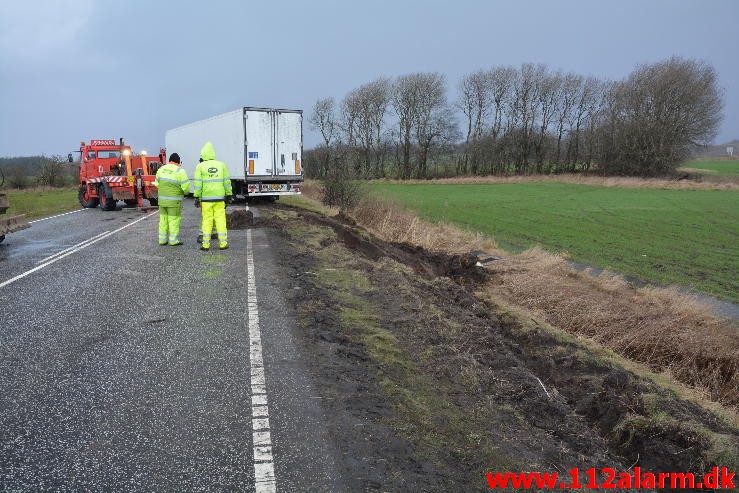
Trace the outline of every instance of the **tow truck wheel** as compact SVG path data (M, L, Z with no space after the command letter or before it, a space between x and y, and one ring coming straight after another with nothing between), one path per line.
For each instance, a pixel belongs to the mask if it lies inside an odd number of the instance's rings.
M111 211L115 210L117 202L112 196L112 192L109 199L108 196L109 186L107 183L103 182L99 188L98 192L103 210L107 211Z
M111 197L110 199L106 198L104 194L101 197L101 204L103 208L103 210L108 211L112 211L116 209L116 207L117 201Z
M81 205L85 208L93 208L97 207L99 203L99 199L90 197L87 185L82 185L79 190L78 194L78 198Z

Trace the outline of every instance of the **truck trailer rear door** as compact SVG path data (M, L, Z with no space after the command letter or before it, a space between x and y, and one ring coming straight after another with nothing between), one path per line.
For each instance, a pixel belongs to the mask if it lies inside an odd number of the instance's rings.
M244 112L245 132L246 161L245 163L247 179L251 178L272 176L274 171L274 148L273 143L274 121L272 111L266 109L246 108Z
M276 132L275 150L275 175L288 177L301 175L302 165L302 113L293 111L287 111L277 110L274 115L275 119Z

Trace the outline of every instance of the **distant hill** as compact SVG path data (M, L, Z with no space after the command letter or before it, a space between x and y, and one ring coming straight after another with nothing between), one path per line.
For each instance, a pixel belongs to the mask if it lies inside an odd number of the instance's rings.
M712 145L701 147L694 152L694 157L717 157L724 156L728 157L727 151L727 147L732 146L734 147L734 157L739 159L739 139L735 139L731 141L723 144Z

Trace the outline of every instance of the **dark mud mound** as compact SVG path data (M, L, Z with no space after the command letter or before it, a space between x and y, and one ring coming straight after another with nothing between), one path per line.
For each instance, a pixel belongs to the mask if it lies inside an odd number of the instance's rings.
M238 209L226 215L227 224L227 228L235 230L242 229L247 229L254 225L254 220L253 213L250 211L242 209Z
M482 281L487 278L486 271L478 266L478 257L471 253L456 255L429 252L421 247L408 244L395 244L392 246L417 258L420 263L430 266L434 274L434 277L448 277L457 280L462 280L469 279L477 281Z

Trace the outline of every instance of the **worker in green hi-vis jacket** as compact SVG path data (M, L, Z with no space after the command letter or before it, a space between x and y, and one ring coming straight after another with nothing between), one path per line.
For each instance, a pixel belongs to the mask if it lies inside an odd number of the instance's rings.
M176 153L172 153L168 163L160 168L156 174L155 185L158 189L158 201L160 218L159 225L159 245L166 245L177 246L182 245L179 236L183 197L190 192L190 183L186 171L180 167L180 156Z

